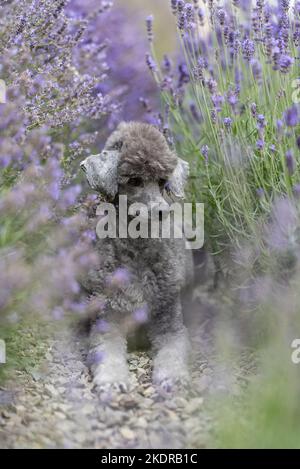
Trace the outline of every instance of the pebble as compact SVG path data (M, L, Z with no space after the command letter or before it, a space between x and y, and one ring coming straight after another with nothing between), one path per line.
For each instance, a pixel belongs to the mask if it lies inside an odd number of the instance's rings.
M50 397L55 397L59 395L59 391L51 384L45 384L45 390Z
M135 433L127 427L122 427L124 428L121 428L120 432L122 436L126 439L128 439L130 440L135 438Z

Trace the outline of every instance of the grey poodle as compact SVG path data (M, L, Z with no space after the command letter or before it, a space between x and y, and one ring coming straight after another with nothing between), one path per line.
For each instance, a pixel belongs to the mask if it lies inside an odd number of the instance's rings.
M175 384L188 381L188 367L189 343L186 329L183 323L181 298L185 288L193 282L193 265L191 251L185 248L185 239L167 239L160 237L153 239L114 238L97 239L96 247L100 257L99 269L90 272L86 286L100 306L97 320L93 322L90 333L90 352L94 359L91 366L95 385L104 388L108 386L128 387L130 383L130 376L126 358L127 346L127 336L134 324L140 321L147 323L147 330L154 354L153 383L168 389ZM143 202L153 210L160 213L167 212L171 200L184 199L184 188L188 175L188 163L180 159L169 147L163 135L152 125L131 122L120 124L108 139L101 154L88 157L81 164L91 188L97 191L106 201L113 201L118 213L118 199L120 195L127 195L128 205L137 202Z

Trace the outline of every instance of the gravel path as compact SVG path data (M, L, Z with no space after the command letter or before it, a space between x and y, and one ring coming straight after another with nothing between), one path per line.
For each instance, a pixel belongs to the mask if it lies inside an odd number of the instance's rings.
M2 448L187 448L199 448L211 445L211 434L212 418L205 403L212 394L221 390L238 392L238 386L226 368L219 365L212 366L213 360L210 354L210 346L204 341L208 336L203 319L199 325L193 324L193 346L192 385L190 390L171 395L159 393L151 384L151 360L147 352L138 352L129 354L129 366L136 379L135 388L128 394L97 395L93 390L90 375L84 361L85 347L81 339L76 338L66 330L60 332L59 336L49 339L49 346L45 363L37 370L31 372L19 371L17 381L0 390L0 444Z

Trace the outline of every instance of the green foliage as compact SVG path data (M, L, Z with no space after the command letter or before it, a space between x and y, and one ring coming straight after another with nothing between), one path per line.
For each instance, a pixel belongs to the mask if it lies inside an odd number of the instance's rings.
M15 324L10 324L1 325L1 334L0 338L5 341L6 347L6 363L0 365L0 384L10 379L17 379L16 371L25 371L29 373L39 367L45 357L48 347L47 340L49 336L50 325L42 321L41 317L33 317L30 315L25 319Z

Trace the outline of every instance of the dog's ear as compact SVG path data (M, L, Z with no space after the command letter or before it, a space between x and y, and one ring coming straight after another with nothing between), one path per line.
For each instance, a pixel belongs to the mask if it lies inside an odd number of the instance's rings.
M184 198L184 190L189 174L189 163L179 158L176 166L171 176L168 181L168 188L171 193L172 194L177 198Z
M113 157L109 152L108 154L102 153L99 158L99 164L97 174L98 172L97 184L99 192L103 193L113 199L117 194L118 190L118 176L117 172L119 159L117 156Z
M99 182L103 189L99 188L101 193L102 191L110 197L113 198L117 195L118 191L118 173L117 173L119 158L117 157L112 158L111 155L103 156L102 153L101 164L102 162L102 167L99 173Z
M88 181L92 188L96 190L102 194L108 196L109 198L113 198L117 195L118 189L118 165L119 159L118 155L112 155L111 152L103 152L97 155L93 155L87 158L81 165L85 170Z

